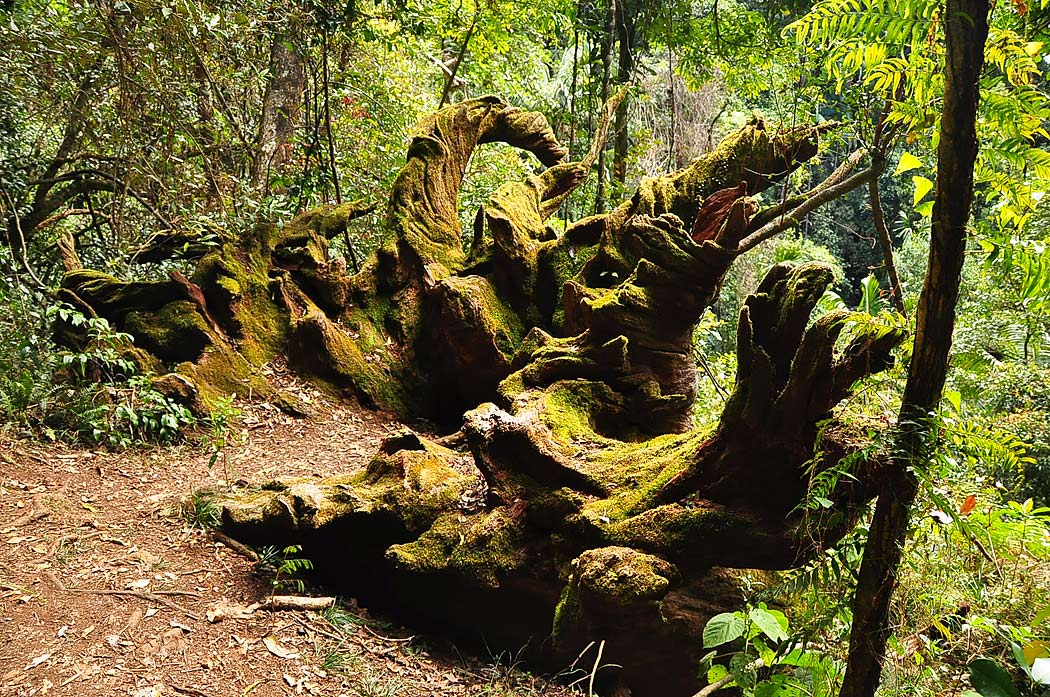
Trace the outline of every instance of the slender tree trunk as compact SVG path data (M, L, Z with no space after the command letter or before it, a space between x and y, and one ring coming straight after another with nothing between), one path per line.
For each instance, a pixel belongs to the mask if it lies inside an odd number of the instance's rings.
M322 79L323 95L324 123L328 152L328 161L331 179L333 184L336 205L342 203L341 189L336 159L336 154L330 108L330 85L328 43L328 32L325 28L322 32ZM351 247L350 254L354 253ZM349 240L346 241L349 247Z
M892 239L886 222L881 200L879 181L877 177L869 181L869 201L872 213L874 225L879 236L880 244L883 254L885 268L889 277L894 305L901 314L907 315L903 299L901 283L896 268L893 253Z
M606 23L603 35L602 62L601 104L607 103L610 96L612 52L616 21L616 0L608 0ZM598 174L595 205L595 213L604 213L606 201L606 154L604 146L599 152L597 162L597 176Z
M269 68L269 78L263 100L262 111L256 138L256 149L250 173L252 185L256 192L263 194L267 192L269 176L272 169L289 161L291 157L287 147L295 131L302 99L305 80L305 58L297 48L300 44L298 33L284 16L274 20L289 25L274 32L271 41Z
M633 75L635 63L634 55L635 29L633 14L622 0L618 6L616 29L618 45L618 60L616 82L621 85L628 83ZM613 177L623 186L626 181L626 164L629 146L629 120L628 99L624 98L617 109L614 127L614 152Z
M928 416L940 399L946 375L967 235L966 230L973 197L973 173L977 150L975 123L979 92L978 85L988 30L988 0L948 0L946 11L946 61L945 92L938 149L938 168L928 269L917 309L917 328L912 359L899 419L900 429L894 452L898 453L877 502L857 586L848 665L840 697L871 697L878 686L887 641L890 634L889 609L909 518L909 512L919 487L915 469L925 465L931 426Z
M669 120L668 171L673 171L678 165L676 154L677 107L675 89L674 49L673 38L673 12L670 2L667 2L667 46L669 102Z
M479 20L481 16L482 6L479 2L472 21L466 33L457 53L454 64L447 76L439 103L439 108L443 107L447 104L455 84L457 73L464 59L469 43L475 32Z

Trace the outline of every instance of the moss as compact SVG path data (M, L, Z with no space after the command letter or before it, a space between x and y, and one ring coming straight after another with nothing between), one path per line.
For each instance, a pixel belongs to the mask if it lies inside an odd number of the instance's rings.
M476 487L479 475L467 456L422 438L414 437L417 444L413 449L401 448L392 453L381 451L370 463L365 472L347 478L340 483L340 496L355 504L356 510L373 512L382 510L392 512L411 531L425 530L441 513L456 509L463 491Z
M174 363L196 360L208 346L216 342L213 332L194 304L188 301L182 300L168 303L155 313L137 311L129 313L125 321L125 330L134 336L138 345L165 361Z
M443 313L447 319L455 318L468 327L479 329L486 335L491 337L495 346L502 354L504 362L509 364L526 331L520 319L501 299L490 282L481 276L449 277L441 282L445 288Z
M700 452L711 436L711 430L699 430L683 434L668 434L637 443L625 443L600 452L589 458L586 467L591 476L616 483L615 494L606 500L591 505L588 510L597 518L603 518L613 521L620 520L646 509L653 504L656 494L673 478L697 462Z
M714 504L703 503L687 507L677 504L669 504L650 509L624 520L614 522L605 526L606 533L611 541L653 551L677 551L702 544L704 540L725 539L731 527L741 525L740 520L727 513L725 509Z
M453 572L484 587L494 588L499 586L501 577L522 567L526 561L520 528L503 506L490 511L466 517L459 514L446 514L437 519L431 527L414 542L391 546L386 556L401 568L424 573Z
M556 241L546 244L540 249L538 257L538 296L537 301L544 316L548 318L553 327L564 328L565 313L562 295L565 283L571 280L583 281L582 271L588 262L596 256L598 245L577 245L563 237Z
M553 384L543 392L543 404L540 418L558 440L565 444L593 443L611 446L615 441L600 435L597 420L604 409L604 404L615 398L615 394L609 386L602 382L583 380L564 380Z
M232 394L237 394L246 397L264 397L272 394L272 388L255 367L248 363L242 356L225 344L221 344L204 351L196 362L185 362L178 365L174 371L191 379L196 386L205 405L211 408L220 400Z
M586 551L572 562L570 575L555 609L552 633L555 639L570 633L575 626L611 613L618 614L625 608L636 610L655 609L671 587L679 581L680 577L676 567L663 559L628 547L611 546Z
M268 243L274 231L262 225L235 245L229 242L199 262L192 280L202 288L210 310L238 341L240 351L250 363L260 366L281 353L287 342L290 324L287 312L274 301L269 274L271 268Z
M119 328L123 327L124 320L128 313L134 311L156 311L168 303L181 297L180 288L173 282L166 281L152 282L125 282L106 273L88 269L81 269L68 272L63 276L62 288L73 294L81 301L89 306L95 314L107 318Z
M403 415L409 413L408 398L403 386L400 359L394 351L396 347L375 341L366 352L344 328L332 321L316 306L309 308L307 314L297 322L288 349L288 355L291 363L308 374L329 382L339 388L348 388L368 405L387 409Z

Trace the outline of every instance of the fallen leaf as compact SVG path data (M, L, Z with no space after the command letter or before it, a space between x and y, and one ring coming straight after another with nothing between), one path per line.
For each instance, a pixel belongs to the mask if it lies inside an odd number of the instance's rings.
M127 587L131 589L142 589L148 587L150 583L150 579L139 579L128 583Z
M158 609L156 608L148 608L146 612L145 613L144 617L148 619L148 618L152 617L158 613Z
M61 638L64 637L69 628L68 625L63 625L58 629L57 633L57 637Z
M960 508L959 515L967 516L974 510L977 501L976 496L971 494L972 495L967 496Z
M52 653L45 653L33 659L25 666L24 670L27 671L31 670L49 659Z
M216 623L226 619L249 619L259 606L258 602L247 606L229 603L223 600L218 602L206 610L206 614L207 620L212 623Z
M153 685L154 686L143 687L138 689L132 693L132 697L161 697L163 694L163 684Z
M286 648L282 646L274 635L270 634L262 639L263 643L272 654L278 657L286 659L293 659L299 657L299 653Z

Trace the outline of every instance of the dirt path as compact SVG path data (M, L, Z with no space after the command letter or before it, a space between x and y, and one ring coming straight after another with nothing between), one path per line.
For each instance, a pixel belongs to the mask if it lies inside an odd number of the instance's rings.
M250 560L190 524L184 511L190 491L224 486L223 467L208 468L209 456L197 445L118 453L0 438L0 696L95 695L241 697L297 694L372 697L431 695L568 695L567 691L508 669L508 661L486 663L455 661L402 629L374 622L349 599L336 614L256 611L246 618L209 622L206 615L220 604L248 605L268 598L271 585ZM323 415L313 420L294 420L267 404L243 407L243 443L228 450L232 477L258 482L277 476L320 476L364 467L381 439L402 426L357 407L328 404L319 394L303 391Z

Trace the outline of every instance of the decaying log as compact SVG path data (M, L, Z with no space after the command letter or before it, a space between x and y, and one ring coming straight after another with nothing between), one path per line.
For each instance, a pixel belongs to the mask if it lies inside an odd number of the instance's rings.
M855 455L868 436L835 411L856 380L890 365L899 330L853 330L843 348L835 348L848 319L844 312L810 318L832 276L823 265L774 266L739 315L737 381L716 426L697 430L693 418L697 389L692 333L738 255L813 202L793 199L760 211L755 196L817 153L820 127L775 128L757 117L679 172L642 180L634 196L610 212L575 222L561 234L546 222L570 193L584 182L604 135L582 162L568 162L544 117L488 97L455 104L427 118L416 131L388 202L383 245L352 276L328 248L364 204L320 207L280 226L263 225L203 255L191 277L132 284L89 270L70 269L62 288L68 301L134 335L137 348L157 372L176 371L158 382L205 404L223 390L271 390L256 369L282 354L301 374L376 407L429 420L449 436L433 437L408 430L385 441L365 471L318 480L278 480L224 500L223 529L237 539L272 545L301 544L322 581L413 622L436 622L465 638L516 648L529 643L533 659L561 668L591 642L604 642L603 654L637 695L693 694L700 686L695 672L705 620L739 604L741 571L795 567L841 537L870 499L879 463ZM456 199L473 148L498 140L531 152L546 169L494 191L464 236ZM812 478L848 466L826 496L833 508L817 517L803 507ZM859 156L814 190L816 199L856 185ZM67 327L67 342L84 341Z

